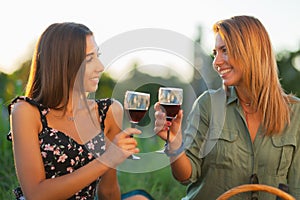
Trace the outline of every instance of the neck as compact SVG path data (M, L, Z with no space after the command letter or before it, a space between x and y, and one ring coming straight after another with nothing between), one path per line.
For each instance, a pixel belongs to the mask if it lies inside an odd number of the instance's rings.
M245 88L236 87L237 97L238 95L239 102L245 114L252 114L257 113L257 109L254 105L253 101L251 99L249 94L247 93Z
M83 96L78 93L77 92L75 96L74 92L72 96L72 94L70 94L69 99L67 105L64 106L59 109L51 108L52 112L51 112L54 117L66 118L69 121L73 121L77 119L80 115L81 115L81 117L83 112L85 116L87 110L95 108L92 104L85 105L87 104L86 99L84 99L88 96Z
M246 89L238 87L236 87L236 90L238 98L240 101L240 103L248 107L251 106L252 102L250 96L246 91Z
M65 114L73 114L73 113L80 103L81 100L82 102L82 98L80 98L80 94L78 93L70 92L69 97L67 104L67 105L64 106L61 104L57 107L61 109L54 108L54 110L60 110L65 111Z
M68 104L66 108L66 111L75 112L83 109L84 108L88 97L88 93L83 94L77 93L75 95L71 96L70 97Z

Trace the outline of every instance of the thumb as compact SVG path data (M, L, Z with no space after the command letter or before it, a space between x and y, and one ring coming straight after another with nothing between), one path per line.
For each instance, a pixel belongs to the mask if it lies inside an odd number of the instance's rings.
M179 111L177 114L175 119L174 120L175 123L181 123L183 118L183 110L182 109L180 110Z

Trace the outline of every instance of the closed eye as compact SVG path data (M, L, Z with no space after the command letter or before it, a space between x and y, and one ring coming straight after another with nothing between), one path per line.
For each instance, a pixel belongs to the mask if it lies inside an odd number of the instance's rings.
M86 55L86 62L91 62L96 56L98 59L101 54L99 51L99 48L97 48L96 51L89 53Z

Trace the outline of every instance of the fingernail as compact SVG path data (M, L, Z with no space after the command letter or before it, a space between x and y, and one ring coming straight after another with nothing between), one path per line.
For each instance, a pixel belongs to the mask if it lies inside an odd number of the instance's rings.
M171 126L172 123L169 121L167 121L166 124L167 126Z

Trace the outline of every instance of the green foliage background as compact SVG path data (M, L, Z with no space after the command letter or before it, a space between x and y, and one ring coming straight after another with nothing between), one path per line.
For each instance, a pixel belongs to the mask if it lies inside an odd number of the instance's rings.
M7 111L7 107L9 103L15 96L23 94L29 71L30 61L26 61L19 70L9 75L0 72L0 161L0 199L13 199L11 190L18 185L14 167L12 151L12 146L10 142L6 140L6 135L9 130L9 119ZM179 199L185 195L185 187L176 182L172 177L169 166L153 172L138 174L119 172L119 179L122 192L126 192L135 189L144 189L157 199ZM142 73L136 68L137 64L132 66L131 78L124 81L118 84L120 91L124 91L127 89L133 89L139 91L148 91L151 95L151 106L156 102L157 91L160 85L155 83L165 82L169 86L182 87L185 91L189 91L189 85L196 87L199 85L198 80L194 79L191 83L183 83L173 74L164 79L161 77L153 77L149 74ZM289 93L293 93L299 97L300 93L300 73L294 66L296 65L295 61L297 56L299 61L300 50L293 52L284 51L277 54L277 60L279 71L280 79L284 89ZM96 94L96 98L111 97L115 88L117 83L108 74L104 73L101 78L99 85L99 89ZM141 141L140 147L143 152L152 151L156 148L162 147L163 143L160 139L155 140ZM137 80L151 80L152 83L148 83L137 88L134 87ZM151 123L151 116L148 115L140 124L142 126ZM120 92L113 97L122 102L124 93ZM191 102L187 101L184 106L184 109L189 110ZM124 126L129 126L125 119ZM186 92L185 96L190 95Z

